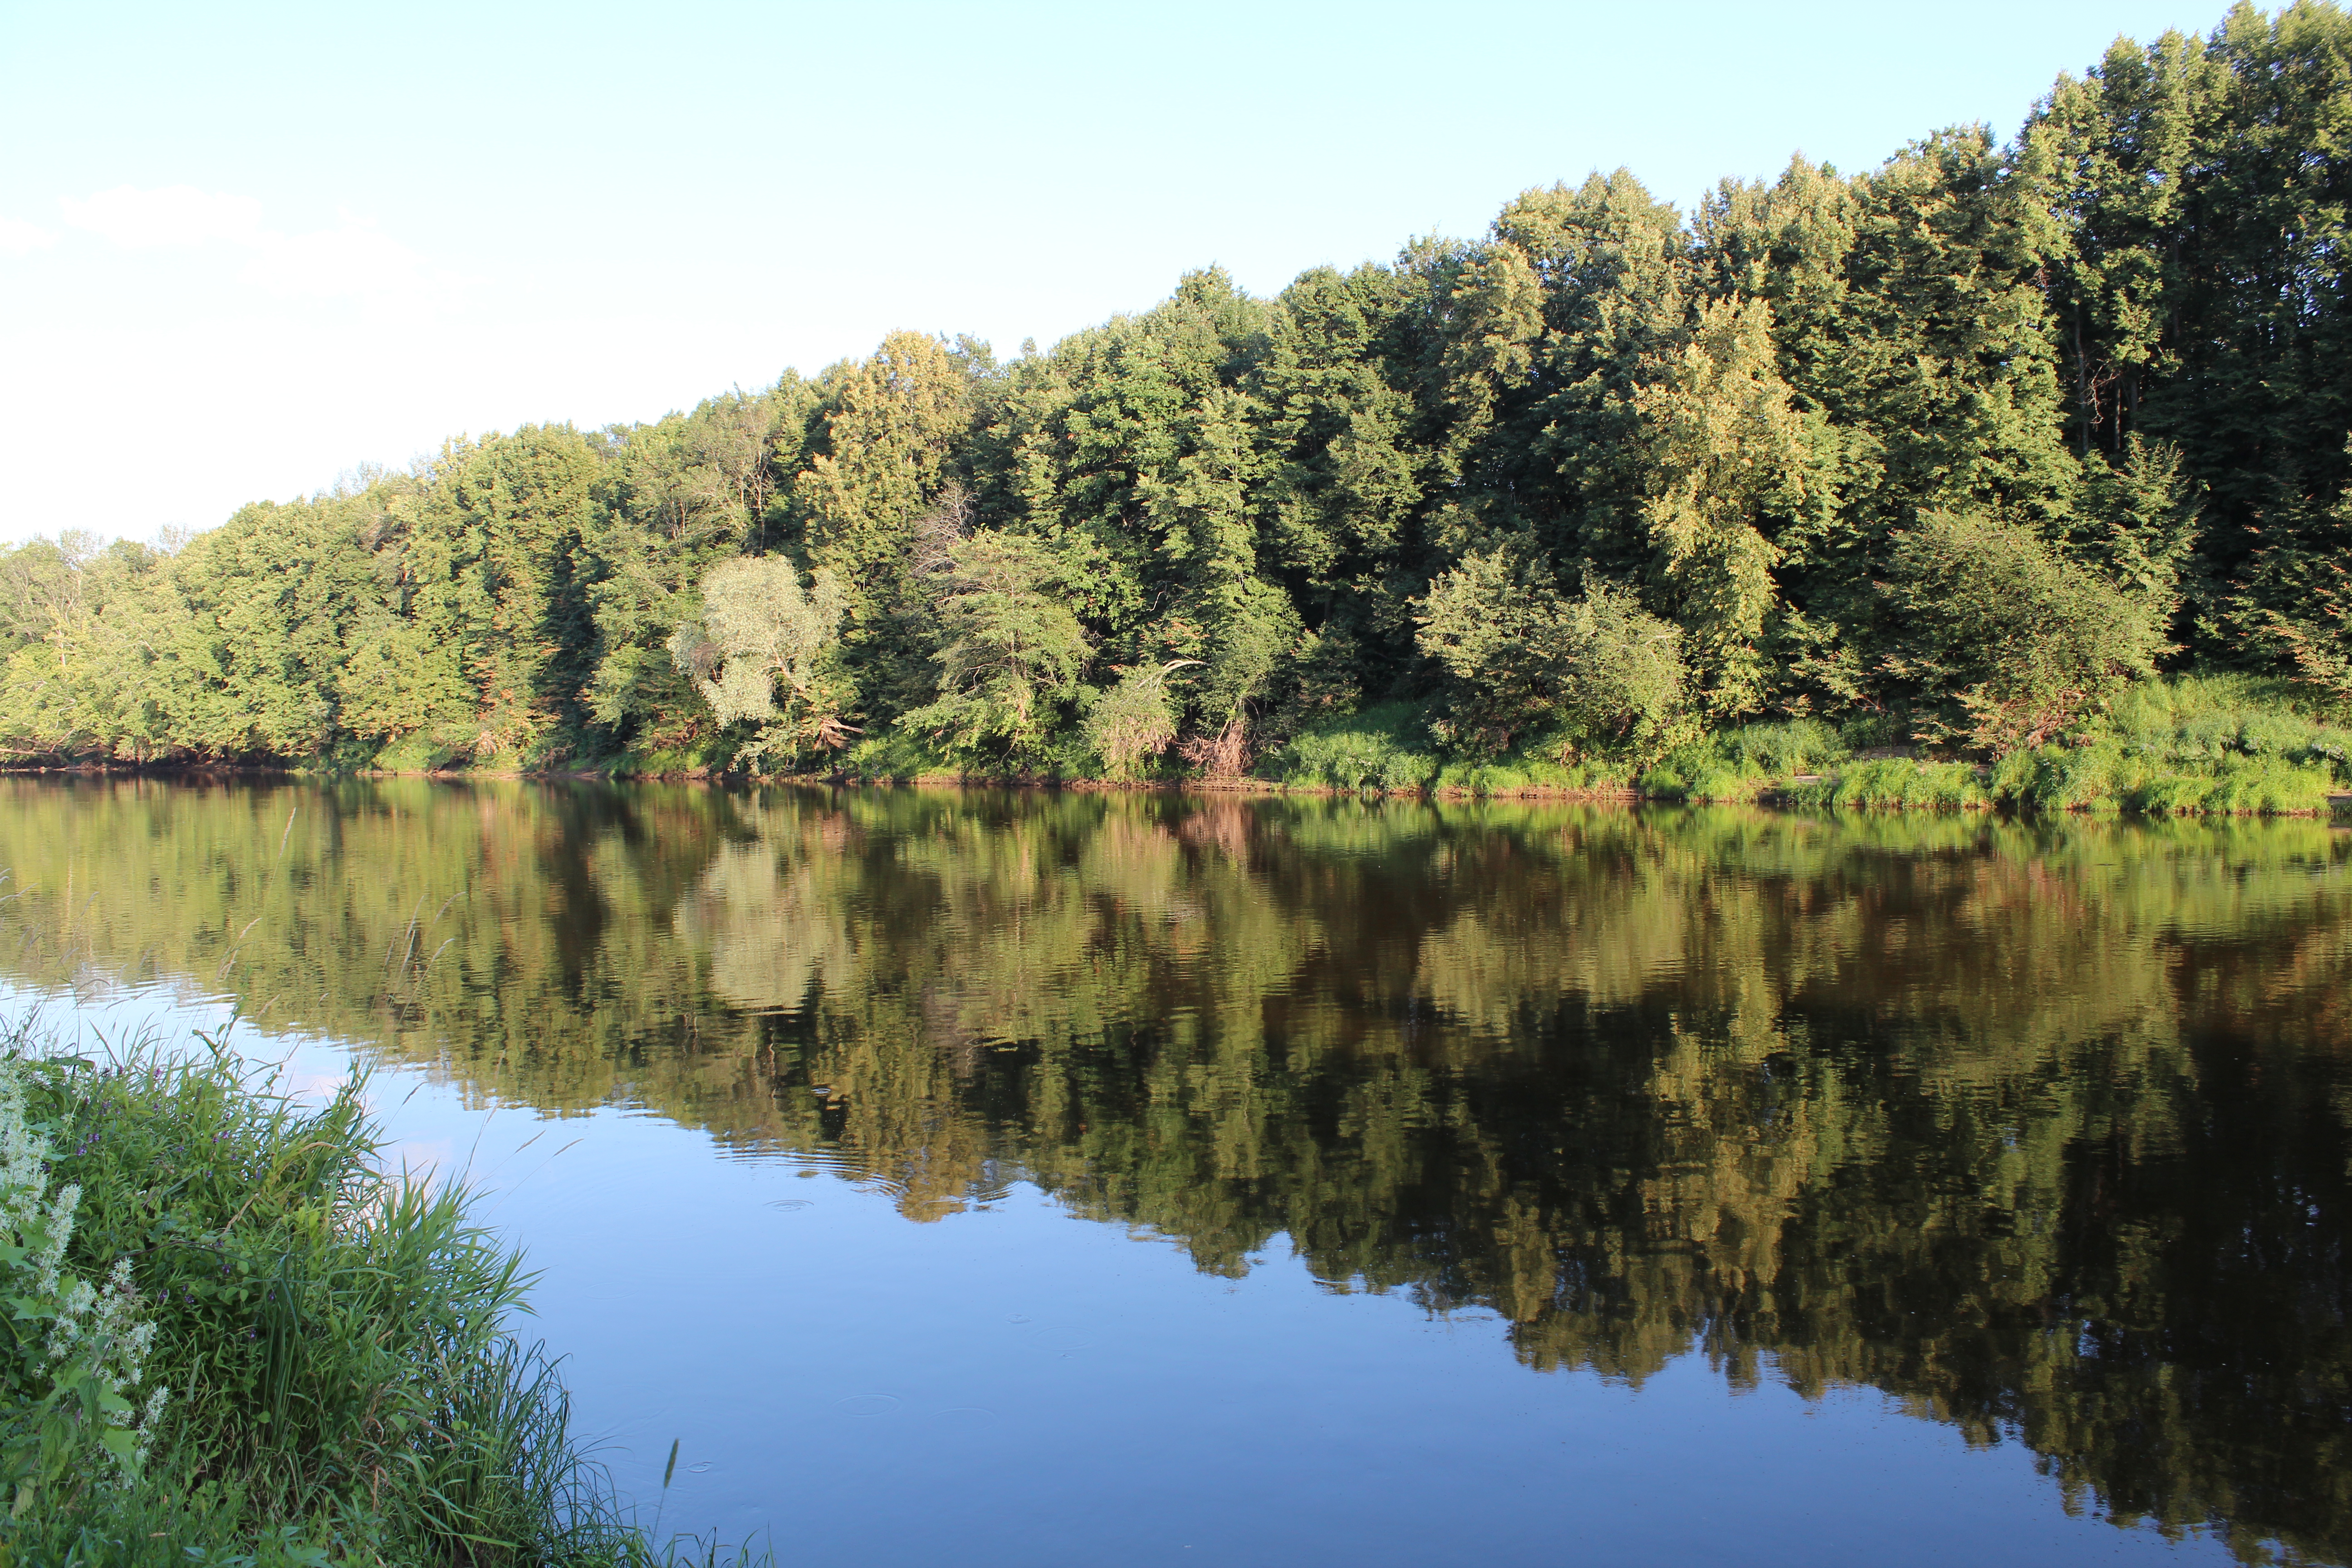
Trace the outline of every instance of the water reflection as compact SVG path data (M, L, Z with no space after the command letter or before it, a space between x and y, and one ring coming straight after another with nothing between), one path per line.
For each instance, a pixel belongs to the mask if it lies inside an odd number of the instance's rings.
M1207 1273L1236 1276L1284 1236L1332 1291L1402 1291L1433 1309L1488 1308L1528 1367L1588 1369L1637 1386L1696 1346L1734 1386L1873 1387L1979 1443L2020 1437L2074 1505L2339 1563L2352 1553L2345 1193L2352 1104L2352 837L2321 823L2040 826L1955 817L1793 818L1748 812L1125 797L350 784L326 789L0 782L0 864L14 868L8 976L38 985L100 972L229 988L265 1025L298 1024L430 1064L469 1093L562 1110L639 1103L751 1152L786 1152L885 1192L915 1222L994 1203L1026 1180L1074 1212L1171 1237ZM856 1394L841 1413L877 1420L893 1409Z

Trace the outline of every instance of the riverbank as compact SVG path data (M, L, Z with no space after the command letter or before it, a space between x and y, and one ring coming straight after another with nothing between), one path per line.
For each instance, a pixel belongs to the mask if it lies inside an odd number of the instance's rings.
M1866 772L1742 776L1719 793L1688 788L1433 785L1425 787L1349 786L1246 778L1126 781L1049 776L938 774L875 778L845 773L733 774L700 769L673 772L479 770L362 770L339 776L380 780L420 778L443 782L621 783L703 784L716 787L779 784L822 788L1044 789L1087 793L1193 794L1255 797L1360 798L1751 805L1776 809L2054 809L2074 814L2263 816L2352 816L2352 790L2313 789L2309 782L2269 804L2158 805L2137 797L2195 792L2209 797L2214 780L2159 773L2137 790L2047 805L2002 788L2001 772L1992 765L1893 757ZM0 768L0 775L194 778L317 776L302 770L273 767L74 766Z
M570 1431L568 1399L551 1359L510 1331L531 1282L518 1254L472 1220L466 1190L384 1173L357 1074L322 1107L301 1104L248 1072L216 1039L180 1055L144 1041L105 1061L65 1055L28 1020L0 1026L0 1293L14 1302L13 1322L0 1323L0 1568L70 1563L313 1568L327 1564L643 1564L719 1560L718 1549L682 1540L658 1545L639 1527Z
M1402 701L1332 716L1267 749L1244 771L1203 774L1166 757L1125 777L1108 777L1092 765L1008 772L961 768L900 732L835 753L823 769L766 772L732 765L732 758L621 756L590 765L335 769L346 776L764 784L1189 791L1220 794L1748 803L1794 809L2005 809L2034 813L2169 816L2323 816L2352 812L2352 731L2284 681L2224 673L2146 680L2042 743L1990 754L1921 741L1885 715L1864 714L1836 723L1802 717L1717 728L1652 753L1580 749L1557 736L1534 736L1502 755L1472 753L1444 742L1429 710ZM81 774L128 772L203 776L302 769L74 763L22 766L10 771Z

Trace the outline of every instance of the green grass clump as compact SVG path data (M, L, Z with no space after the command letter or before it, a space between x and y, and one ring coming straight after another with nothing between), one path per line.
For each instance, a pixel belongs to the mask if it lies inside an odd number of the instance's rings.
M2227 758L2218 766L2200 808L2210 813L2279 815L2325 812L2336 780L2329 771L2307 762L2299 763L2273 755Z
M38 1158L0 1161L0 1296L17 1303L0 1392L0 1565L76 1563L140 1564L583 1564L667 1561L622 1513L604 1476L569 1436L567 1398L548 1358L508 1331L530 1281L516 1254L468 1219L465 1192L383 1173L356 1078L325 1108L305 1108L247 1081L241 1065L218 1048L187 1060L143 1046L105 1064L54 1055L21 1022L0 1039L0 1148L37 1149ZM58 1330L37 1318L79 1312L86 1357L51 1363Z
M2112 816L2134 801L2141 789L2155 777L2146 760L2109 739L2088 745L2049 744L2001 759L1993 769L1992 794L2003 803L2042 812L2065 811Z
M1963 809L1990 806L1992 798L1975 767L1962 763L1924 761L1906 758L1885 758L1857 763L1844 770L1824 791L1827 804L1843 808L1886 808Z
M1817 720L1797 719L1780 722L1751 724L1713 732L1675 751L1642 776L1641 793L1657 797L1710 801L1749 800L1793 775L1819 773L1850 757L1853 746L1836 729Z
M1633 785L1633 766L1621 759L1582 756L1563 763L1558 742L1535 742L1496 759L1455 758L1444 763L1430 785L1439 792L1490 797L1520 795L1571 795L1622 794Z
M2311 768L2338 785L2352 785L2352 731L2310 706L2308 696L2288 682L2241 674L2182 675L2137 684L2121 694L2086 734L2095 739L2112 739L2160 772L2192 775L2213 773L2237 759L2267 758Z
M1351 790L1418 791L1428 787L1440 770L1420 709L1410 703L1381 704L1347 716L1327 720L1299 734L1267 760L1272 777L1291 787Z
M2241 675L2180 676L2144 682L2121 693L2104 714L2064 740L2000 759L1993 768L1992 792L1997 799L2024 810L2097 815L2283 814L2326 811L2329 794L2351 777L2352 734L2299 709L2297 693L2283 683Z
M841 756L840 767L848 775L867 783L910 783L921 780L952 781L961 777L961 769L923 733L893 726L850 746Z

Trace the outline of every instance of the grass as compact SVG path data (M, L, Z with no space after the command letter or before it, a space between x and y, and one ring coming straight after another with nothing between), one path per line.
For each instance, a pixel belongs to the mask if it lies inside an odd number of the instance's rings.
M1276 780L1290 787L1417 792L1428 787L1440 772L1440 762L1418 706L1396 701L1375 706L1344 717L1327 721L1299 734L1267 760L1266 769Z
M1633 788L1633 766L1619 759L1582 758L1564 763L1557 759L1558 747L1535 743L1491 760L1455 759L1443 763L1430 786L1440 793L1482 795L1621 794Z
M1852 737L1818 720L1798 719L1782 722L1752 724L1713 732L1672 752L1642 776L1641 792L1653 797L1721 802L1750 800L1793 775L1821 773L1849 758L1857 743Z
M2026 809L2095 814L2278 814L2326 812L2331 793L2352 786L2352 733L2306 709L2294 689L2283 682L2228 674L2177 677L2131 687L2101 715L2057 742L2002 759L1992 768L1992 792L2001 801Z
M239 1565L649 1563L719 1555L697 1542L655 1546L570 1434L568 1399L551 1361L509 1331L530 1282L517 1254L467 1218L467 1194L383 1173L356 1078L323 1108L275 1095L215 1042L190 1058L143 1043L103 1062L61 1057L22 1021L0 1033L0 1147L39 1156L0 1161L0 1297L16 1306L0 1390L0 1564ZM59 1335L80 1349L59 1360Z
M1826 804L1841 808L1972 809L1990 806L1992 799L1977 768L1965 763L1924 761L1907 758L1883 758L1854 763L1825 784Z
M1785 790L1792 804L1853 808L1971 809L1995 805L2026 812L2094 815L2270 815L2326 813L2333 794L2352 787L2352 732L2307 706L2307 699L2287 683L2239 674L2179 675L2134 685L2101 712L2051 743L1978 766L1966 762L1889 757L1854 761L1853 752L1885 737L1803 721L1748 726L1706 736L1670 755L1643 777L1643 794L1670 798L1723 801L1750 800L1790 774L1823 773L1820 781Z

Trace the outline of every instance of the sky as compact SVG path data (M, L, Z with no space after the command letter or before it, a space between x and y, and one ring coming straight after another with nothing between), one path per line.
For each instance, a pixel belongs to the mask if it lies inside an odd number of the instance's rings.
M2062 70L2082 73L2116 37L2211 30L2224 0L1979 0L1974 5L1773 3L1182 4L690 4L120 5L0 0L0 541L76 529L136 539L215 524L246 501L310 494L363 462L404 467L452 437L565 420L585 427L645 419L867 352L892 329L975 334L1008 355L1165 297L1184 271L1219 264L1252 292L1273 293L1306 268L1389 259L1415 235L1475 236L1517 192L1622 165L1685 208L1722 177L1769 178L1795 153L1860 170L1939 126L1981 121L2006 140Z

